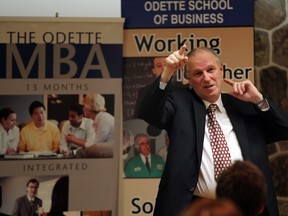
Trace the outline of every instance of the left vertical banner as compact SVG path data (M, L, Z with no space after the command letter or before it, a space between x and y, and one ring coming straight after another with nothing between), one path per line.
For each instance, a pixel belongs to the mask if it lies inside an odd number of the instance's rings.
M20 215L21 207L32 198L33 202L31 210L43 215L68 215L72 216L91 215L118 216L119 165L122 131L122 70L123 32L124 18L32 18L10 17L0 19L0 112L1 116L0 133L0 186L1 190L0 215Z

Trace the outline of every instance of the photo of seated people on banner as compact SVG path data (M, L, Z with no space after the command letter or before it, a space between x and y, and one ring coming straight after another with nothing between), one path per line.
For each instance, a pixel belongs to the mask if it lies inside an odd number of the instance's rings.
M90 93L83 95L29 95L22 96L20 95L0 95L1 104L0 107L0 157L6 159L12 159L67 158L113 158L114 134L114 126L115 122L114 115L114 94L109 94Z

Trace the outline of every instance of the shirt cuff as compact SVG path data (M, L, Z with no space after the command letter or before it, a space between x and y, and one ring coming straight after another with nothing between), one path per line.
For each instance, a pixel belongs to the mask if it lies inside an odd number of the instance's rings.
M257 103L257 107L263 112L268 111L270 108L270 106L267 100L264 98L258 105ZM263 104L265 108L261 108L263 107Z
M159 87L161 90L165 90L165 89L167 85L167 83L161 82L160 80Z

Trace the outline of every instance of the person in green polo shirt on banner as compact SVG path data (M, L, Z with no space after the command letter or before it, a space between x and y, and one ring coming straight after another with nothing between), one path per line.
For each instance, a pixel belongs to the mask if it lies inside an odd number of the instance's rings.
M152 153L151 152L151 144L150 137L143 133L141 133L136 135L134 141L135 147L139 152L136 156L130 159L127 163L125 167L125 177L128 178L157 178L161 177L164 167L164 163L163 159L159 156Z

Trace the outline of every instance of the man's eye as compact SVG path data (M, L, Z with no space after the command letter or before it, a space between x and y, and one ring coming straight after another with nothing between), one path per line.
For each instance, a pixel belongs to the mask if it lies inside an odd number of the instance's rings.
M210 68L209 67L208 72L212 72L216 69L214 68Z

